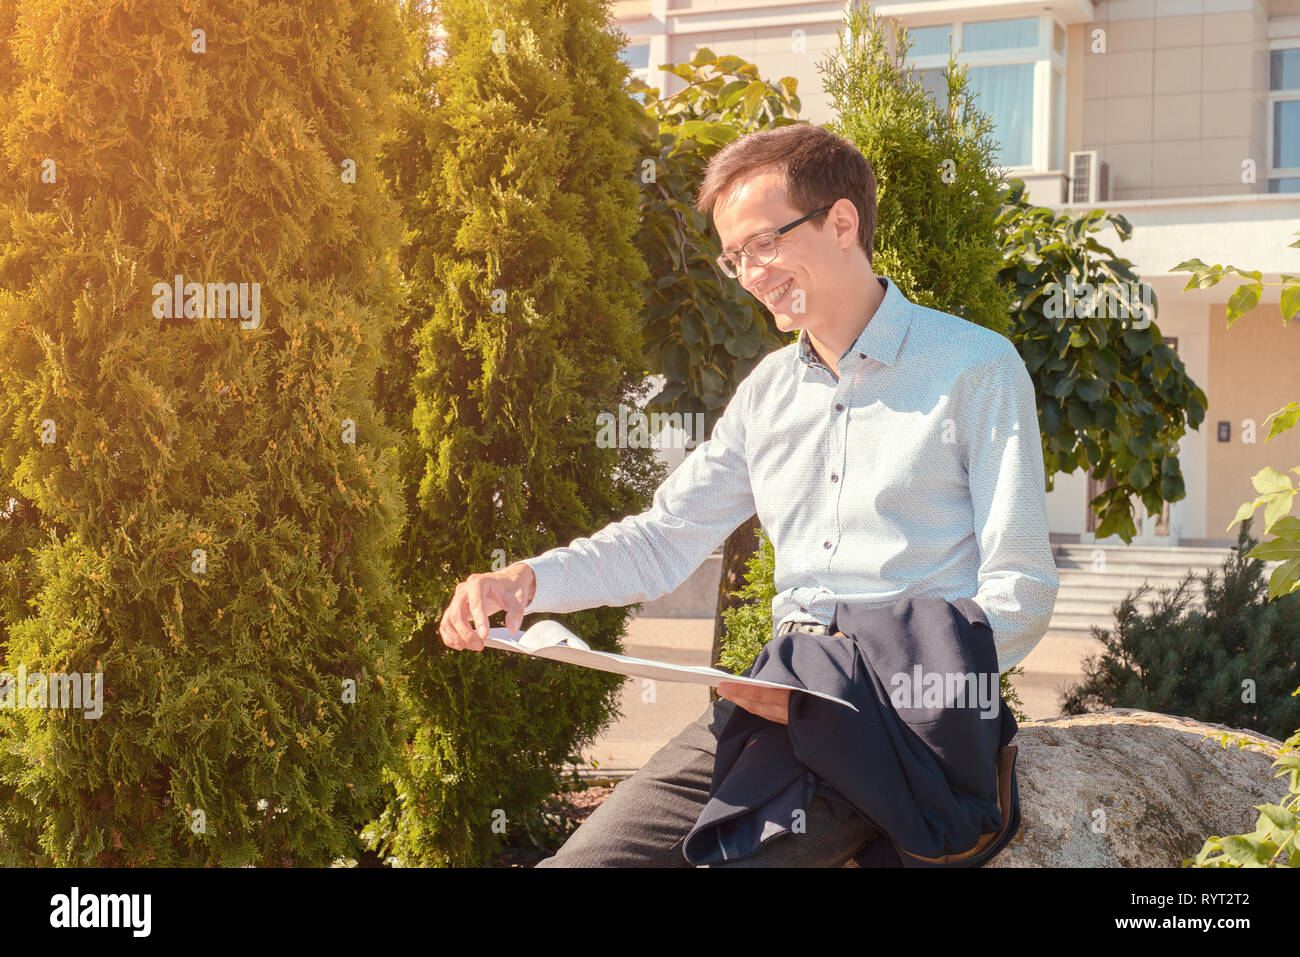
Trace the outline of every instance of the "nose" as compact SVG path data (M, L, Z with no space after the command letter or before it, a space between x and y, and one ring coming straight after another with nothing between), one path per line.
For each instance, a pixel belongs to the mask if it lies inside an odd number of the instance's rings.
M764 265L754 265L747 256L740 256L739 276L738 280L747 291L754 293L755 288L761 288L761 279L765 277L770 264Z

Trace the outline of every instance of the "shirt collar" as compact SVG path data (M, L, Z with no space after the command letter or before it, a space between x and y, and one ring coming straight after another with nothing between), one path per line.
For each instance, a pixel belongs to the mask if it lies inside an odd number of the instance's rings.
M885 294L878 308L857 339L841 359L857 354L856 360L867 357L890 366L895 362L912 315L913 305L887 276L876 277L884 288ZM805 366L820 365L809 340L807 330L803 328L799 334L796 354Z

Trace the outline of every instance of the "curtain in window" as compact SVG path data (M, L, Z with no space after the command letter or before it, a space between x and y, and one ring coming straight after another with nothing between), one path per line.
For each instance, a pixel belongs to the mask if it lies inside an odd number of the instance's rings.
M1032 158L1032 135L1034 63L970 67L968 71L969 86L976 99L976 105L982 111L991 115L995 124L995 134L1000 145L999 163L1004 166L1030 165Z

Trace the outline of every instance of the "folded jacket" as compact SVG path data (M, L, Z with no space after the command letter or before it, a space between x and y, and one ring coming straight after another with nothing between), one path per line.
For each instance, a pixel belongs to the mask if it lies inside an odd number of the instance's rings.
M795 631L770 640L744 674L826 692L853 703L859 711L814 696L791 693L787 727L737 707L721 729L708 801L682 846L685 858L696 865L746 857L770 840L798 840L798 823L816 792L854 809L879 833L854 855L859 866L979 866L997 854L1020 828L1020 813L1015 771L1015 720L1000 696L996 653L988 620L974 599L905 598L884 606L838 602L828 636Z

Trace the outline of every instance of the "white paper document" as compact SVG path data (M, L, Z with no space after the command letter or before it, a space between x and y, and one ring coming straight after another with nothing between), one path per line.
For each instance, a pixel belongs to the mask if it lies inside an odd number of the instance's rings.
M514 632L502 627L490 628L484 642L485 648L494 648L577 665L603 671L658 680L702 684L714 687L723 681L769 688L787 688L835 702L856 711L856 707L847 701L819 691L737 675L707 666L688 666L593 650L580 638L558 622L543 619L522 632Z

